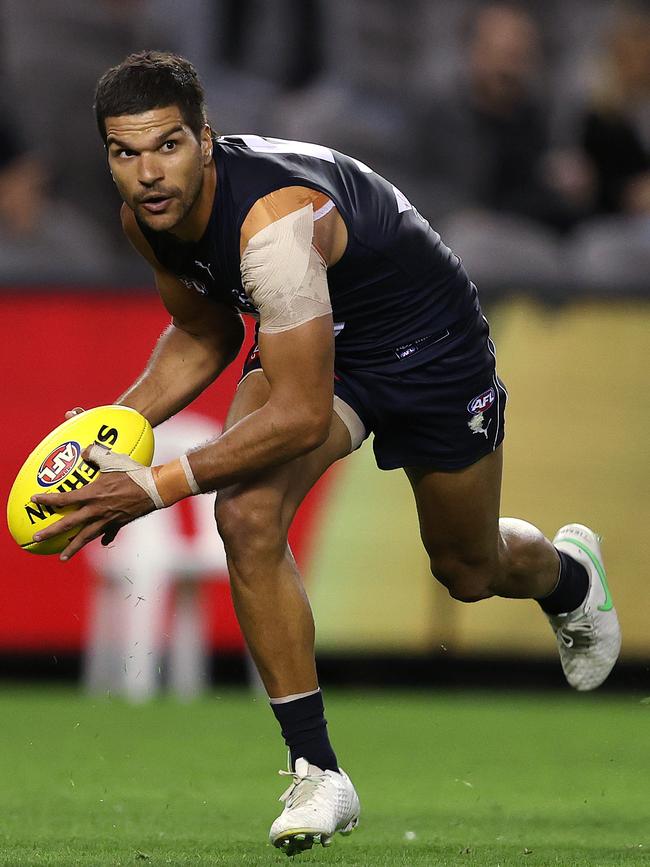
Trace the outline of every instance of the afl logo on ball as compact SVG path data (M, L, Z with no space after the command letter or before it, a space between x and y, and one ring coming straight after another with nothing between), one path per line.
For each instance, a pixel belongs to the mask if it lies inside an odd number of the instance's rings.
M41 464L37 474L37 483L43 487L49 487L62 481L76 465L81 453L81 448L78 442L72 441L68 441L56 447Z
M468 403L467 407L468 413L475 414L484 412L491 407L495 399L495 392L494 388L489 388L488 390L475 397Z

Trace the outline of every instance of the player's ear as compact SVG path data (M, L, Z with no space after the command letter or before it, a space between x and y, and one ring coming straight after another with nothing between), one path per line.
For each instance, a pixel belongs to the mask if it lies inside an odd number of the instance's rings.
M212 131L209 124L204 124L201 134L201 145L204 164L207 166L212 159L213 151Z

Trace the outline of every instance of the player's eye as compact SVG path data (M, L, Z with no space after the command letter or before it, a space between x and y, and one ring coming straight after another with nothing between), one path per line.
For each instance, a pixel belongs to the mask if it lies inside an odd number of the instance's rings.
M176 149L177 145L177 142L173 140L166 140L162 146L162 150L166 152L170 152Z
M137 152L127 149L121 149L114 151L115 155L119 158L129 158L137 155Z

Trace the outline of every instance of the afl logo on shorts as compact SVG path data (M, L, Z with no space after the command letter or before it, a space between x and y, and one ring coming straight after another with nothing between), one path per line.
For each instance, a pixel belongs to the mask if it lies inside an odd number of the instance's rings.
M491 407L495 399L495 390L491 387L480 395L475 397L468 403L467 408L468 412L472 414L476 414L484 412Z
M43 487L49 487L62 481L71 471L75 466L81 454L81 448L78 442L72 441L68 441L56 447L41 464L37 474L37 483Z

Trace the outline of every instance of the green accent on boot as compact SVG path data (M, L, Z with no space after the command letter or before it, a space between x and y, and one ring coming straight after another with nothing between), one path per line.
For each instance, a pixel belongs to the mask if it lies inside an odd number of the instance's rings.
M562 538L554 540L555 544L562 542L567 542L576 546L587 555L596 569L605 593L605 600L603 604L598 606L598 610L604 612L612 610L613 606L613 602L605 571L602 565L596 556L585 544L570 537L562 537Z

